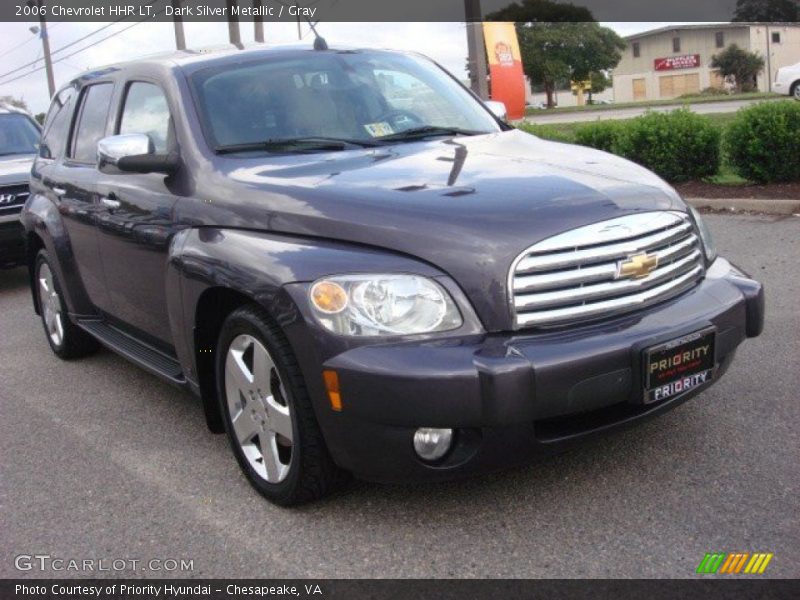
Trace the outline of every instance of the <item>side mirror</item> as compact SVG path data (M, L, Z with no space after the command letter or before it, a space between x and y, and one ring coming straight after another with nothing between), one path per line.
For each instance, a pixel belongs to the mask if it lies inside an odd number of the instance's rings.
M495 117L502 121L507 121L507 110L505 105L503 102L491 100L484 101L484 105L490 110Z
M175 172L180 164L176 154L156 154L152 140L146 134L122 134L107 137L100 140L97 145L97 167L102 173L115 174L127 172L138 173L158 173L171 174Z

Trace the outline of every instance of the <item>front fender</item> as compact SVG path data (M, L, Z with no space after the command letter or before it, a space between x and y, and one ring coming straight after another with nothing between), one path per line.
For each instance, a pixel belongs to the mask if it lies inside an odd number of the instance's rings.
M199 337L196 330L208 325L197 321L198 309L205 294L224 290L243 296L262 306L281 326L298 360L318 416L326 414L320 408L325 402L320 369L331 350L330 344L324 349L315 337L315 327L309 324L306 307L300 307L296 283L307 283L328 275L352 272L409 272L431 277L441 277L443 273L429 265L402 255L374 248L314 238L306 238L245 230L205 227L184 230L176 235L171 244L167 283L167 301L176 353L184 372L200 392L212 431L219 431L219 421L213 416L216 409L215 392L206 385L208 380L199 370L211 368L210 358L201 358L196 343L197 338L208 338L206 330Z
M35 255L31 250L32 235L38 237L51 259L51 265L61 283L62 291L69 312L74 315L89 315L94 313L93 306L83 285L68 234L58 209L48 197L32 192L23 208L20 218L24 228L29 257L29 271L31 275L31 289L35 311L39 312L38 303L33 274Z

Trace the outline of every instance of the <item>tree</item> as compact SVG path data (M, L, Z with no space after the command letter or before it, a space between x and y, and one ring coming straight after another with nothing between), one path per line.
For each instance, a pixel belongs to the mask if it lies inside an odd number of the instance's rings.
M0 104L3 104L15 107L23 110L28 111L28 107L26 103L23 99L18 99L9 95L4 96L0 96Z
M723 78L732 76L735 80L736 92L751 91L755 89L757 76L763 70L765 63L764 58L754 52L749 52L740 48L735 44L734 43L712 58L711 67L717 70Z
M595 21L590 10L584 7L579 7L569 3L565 3L548 0L522 0L522 4L514 2L504 8L489 14L484 18L489 21L503 21L519 23L526 22L543 22L547 23L560 22L577 22L584 21L591 22Z
M613 85L612 79L604 71L596 71L592 73L590 78L591 82L591 87L588 94L588 100L589 104L594 104L593 95L601 93Z
M614 68L619 62L626 44L613 30L601 26L595 22L577 22L555 23L522 22L516 24L522 58L523 70L533 85L541 85L546 93L548 107L552 107L556 83L563 80L584 81L592 78L592 74L607 71Z
M734 18L733 21L746 22L795 22L800 20L800 0L738 0Z

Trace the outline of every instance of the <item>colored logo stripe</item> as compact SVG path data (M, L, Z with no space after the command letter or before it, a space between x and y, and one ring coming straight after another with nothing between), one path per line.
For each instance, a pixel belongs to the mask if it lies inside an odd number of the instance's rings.
M750 574L762 574L773 557L773 553L706 553L703 559L695 571L700 574L737 574L741 573Z

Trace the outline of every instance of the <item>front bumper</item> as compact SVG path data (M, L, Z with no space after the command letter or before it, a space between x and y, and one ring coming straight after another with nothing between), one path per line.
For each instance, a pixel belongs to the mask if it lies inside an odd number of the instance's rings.
M0 220L0 268L12 267L25 263L24 229L17 213L13 215L5 215Z
M716 381L728 368L741 341L761 334L764 316L763 288L723 259L716 260L699 286L678 298L642 311L580 328L525 334L492 334L446 339L361 346L341 353L325 362L322 368L335 370L339 375L343 411L333 412L319 386L310 385L328 447L337 463L364 479L398 482L443 479L496 469L529 460L535 455L559 452L575 442L647 419L674 408ZM712 382L666 401L647 405L643 404L642 357L644 349L710 326L717 328L716 369ZM413 432L419 427L454 427L458 441L440 464L429 465L417 458L412 445Z

